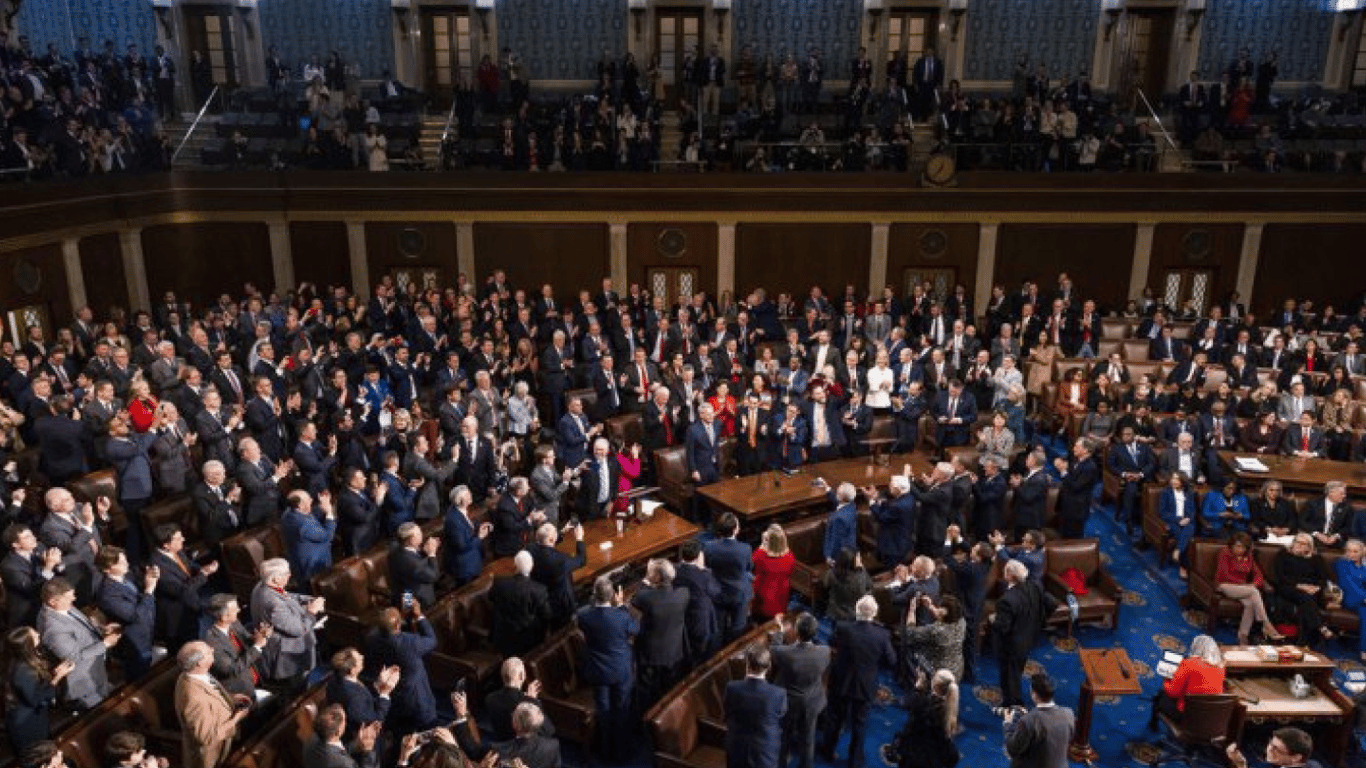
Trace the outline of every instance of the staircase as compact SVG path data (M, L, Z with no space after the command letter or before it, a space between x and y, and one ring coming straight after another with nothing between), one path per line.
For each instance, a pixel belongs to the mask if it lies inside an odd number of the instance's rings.
M428 167L438 167L441 155L440 153L442 136L446 126L448 115L444 112L424 112L420 120L419 143L424 157L428 163Z
M683 137L679 128L678 114L673 109L662 112L661 119L658 156L661 161L671 161L678 158L679 150Z
M216 124L219 118L215 115L205 114L193 134L186 142L173 165L173 170L187 170L201 168L201 150L207 141L216 137ZM193 116L182 115L177 119L165 122L163 127L171 141L172 151L176 148L193 122Z

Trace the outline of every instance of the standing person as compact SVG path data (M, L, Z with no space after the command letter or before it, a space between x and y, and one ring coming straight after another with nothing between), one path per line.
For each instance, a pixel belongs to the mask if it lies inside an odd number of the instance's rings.
M595 707L598 719L599 756L610 761L620 759L626 740L619 738L629 726L630 696L633 679L630 644L641 628L624 605L624 594L606 575L595 580L593 591L594 604L580 609L576 615L577 626L584 636L585 656L580 673L584 681L593 687Z
M145 570L141 584L136 584L128 577L130 565L122 549L115 546L103 547L96 559L97 567L104 577L96 591L96 603L105 616L119 624L123 631L123 638L119 646L124 667L125 679L132 681L142 677L150 668L153 656L153 637L156 609L155 593L159 576L158 568L154 565Z
M1023 671L1028 654L1034 647L1046 613L1042 591L1035 582L1028 578L1028 569L1022 561L1012 560L1005 564L1004 573L1006 592L997 602L992 627L995 637L998 656L1003 706L1023 706L1021 686Z
M696 486L708 485L719 481L721 471L719 426L715 421L715 412L711 404L703 403L697 407L698 421L688 427L685 442L685 453L689 474ZM699 495L693 494L693 515L695 520L701 520L703 508Z
M155 432L147 431L135 434L123 419L116 418L109 423L110 439L106 445L106 454L116 473L119 503L128 521L126 540L128 558L135 563L142 563L146 555L141 514L142 509L150 502L154 492L150 451L158 436Z
M492 615L491 643L506 656L521 656L533 649L544 640L547 625L551 617L551 609L546 587L532 578L534 563L532 555L524 549L513 557L515 571L511 574L496 576L489 589L488 600Z
M679 679L686 657L687 644L685 632L689 595L687 589L674 586L675 570L669 560L653 559L648 564L645 586L632 597L631 604L640 614L640 632L635 645L643 708L650 706Z
M1055 466L1062 476L1058 506L1060 522L1060 532L1063 539L1079 539L1083 537L1085 524L1090 512L1094 490L1101 480L1100 471L1092 457L1093 451L1091 442L1087 437L1076 440L1072 448L1072 461L1070 465L1065 458L1055 458Z
M800 613L793 623L796 643L791 645L775 645L771 650L773 662L773 682L787 692L787 711L783 721L784 738L779 753L778 765L784 768L790 765L790 756L794 752L799 756L799 768L812 768L815 754L815 742L818 719L826 708L825 676L831 660L830 647L815 644L814 640L820 625L815 617L807 613ZM778 620L780 633L785 636L788 628L779 615Z
M748 622L750 603L753 597L753 551L749 545L738 540L739 522L733 513L727 512L719 516L715 529L717 538L705 546L704 553L707 566L713 573L721 589L720 599L716 601L717 614L721 645L742 634Z
M951 671L940 669L927 679L923 673L918 677L916 689L907 699L908 718L899 735L900 757L898 768L952 768L958 764L961 757L953 738L958 728L958 685Z
M1073 710L1054 704L1054 680L1045 672L1038 672L1030 677L1031 697L1036 708L1025 712L1013 708L1006 713L1003 724L1004 748L1011 761L1011 768L1065 768L1069 765L1068 750L1074 732L1074 715Z
M289 494L286 512L281 516L279 527L291 568L297 573L300 585L308 585L313 575L327 571L332 565L331 545L337 529L337 522L329 492L323 491L319 496L319 506L323 513L322 520L313 512L313 498L306 490L295 490Z
M686 621L690 662L695 665L711 657L720 640L717 618L718 610L716 604L721 595L721 587L711 572L706 567L701 545L696 539L685 542L680 548L679 557L680 562L676 569L674 581L675 586L688 589L689 603L686 615Z
M850 722L851 734L847 768L860 768L863 764L864 753L863 744L870 706L877 693L877 676L880 668L893 668L896 663L896 655L886 628L874 623L878 610L877 600L870 595L860 598L855 609L856 621L837 623L831 639L831 649L835 658L830 677L830 707L818 754L824 762L836 763L834 750L846 721Z
M250 613L254 620L269 623L278 642L268 645L264 657L267 680L295 684L302 683L303 677L315 666L317 645L314 628L325 607L324 599L320 597L309 598L285 592L290 579L290 565L283 557L265 560L260 567L261 581L254 588L251 596Z
M752 612L756 621L763 622L786 611L791 591L790 578L796 564L795 555L790 551L783 527L773 523L765 530L761 547L753 552L754 577L753 590L755 595Z
M725 750L727 768L778 768L782 765L777 758L783 741L783 721L788 709L788 698L783 689L765 680L771 666L771 651L761 643L754 643L745 652L745 678L729 682L725 688L724 699L727 726Z
M250 711L249 700L232 696L210 673L214 660L214 652L206 642L192 641L181 648L176 657L181 673L175 688L175 709L181 725L182 749L182 765L186 768L215 768L221 764L230 752L238 726Z
M83 613L74 608L75 590L64 578L56 577L47 582L42 589L43 607L38 616L37 627L44 647L58 660L72 662L74 666L64 680L63 700L69 705L83 710L92 708L107 696L111 690L104 661L108 651L119 643L121 634L116 627L100 627Z
M49 663L40 650L40 635L30 626L16 626L6 636L5 649L8 665L5 680L9 691L4 720L6 733L14 753L21 754L32 745L48 738L51 732L49 711L57 702L57 686L75 667L74 661L66 660L54 665Z
M422 613L422 604L415 598L407 611L406 629L403 615L398 608L386 608L380 614L374 629L366 639L365 656L377 671L396 666L399 671L399 679L392 695L392 704L389 718L398 733L429 729L435 725L437 717L435 701L427 674L424 658L437 647L437 638L432 626Z

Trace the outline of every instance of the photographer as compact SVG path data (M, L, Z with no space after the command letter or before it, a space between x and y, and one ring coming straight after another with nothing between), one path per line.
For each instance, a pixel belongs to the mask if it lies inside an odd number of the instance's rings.
M1022 707L1010 707L1004 711L1003 730L1004 748L1011 761L1011 768L1024 768L1028 766L1041 766L1049 768L1068 765L1068 746L1072 739L1074 727L1074 712L1069 708L1058 706L1053 702L1055 683L1046 672L1037 672L1030 677L1031 697L1035 706L1034 710L1024 711Z
M434 630L423 614L420 601L413 600L405 615L396 608L387 608L380 613L374 629L367 635L365 643L366 657L371 669L378 671L393 667L398 667L399 678L392 692L393 703L388 721L400 732L429 729L437 723L436 705L423 658L437 648L437 639Z
M901 637L903 650L903 659L915 662L909 668L925 671L948 670L956 680L962 677L964 661L963 653L966 622L960 601L952 595L943 596L938 607L929 595L920 595L914 610L908 610ZM932 621L923 623L918 621L918 616L922 611L933 616Z

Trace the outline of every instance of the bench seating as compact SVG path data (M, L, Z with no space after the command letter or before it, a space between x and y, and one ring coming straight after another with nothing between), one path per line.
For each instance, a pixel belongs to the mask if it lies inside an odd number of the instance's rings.
M170 756L174 764L179 764L181 752L180 724L175 708L175 688L180 672L174 658L167 658L158 663L140 680L120 686L91 710L52 736L71 765L93 768L104 764L104 745L114 733L127 730L138 732L146 736L148 753Z
M1242 615L1242 606L1238 601L1225 597L1216 590L1215 579L1219 554L1226 545L1223 541L1195 539L1188 546L1189 578L1186 599L1191 605L1204 609L1206 616L1206 630L1212 633L1220 619L1236 620ZM1324 608L1322 613L1325 623L1336 631L1354 633L1359 631L1359 617L1355 610L1340 608ZM1273 571L1275 557L1283 548L1277 544L1254 544L1254 555L1260 568L1269 579ZM1318 552L1330 577L1334 574L1336 561L1344 555L1340 550L1320 549Z
M582 745L592 745L596 722L596 712L592 687L582 682L578 676L585 650L585 641L581 632L572 624L555 633L550 639L528 654L525 660L529 679L541 682L540 702L546 715L555 725L558 736L576 741Z
M235 768L292 768L303 765L303 749L314 736L313 723L319 709L326 704L326 679L301 696L269 722L253 739L238 746L223 764Z

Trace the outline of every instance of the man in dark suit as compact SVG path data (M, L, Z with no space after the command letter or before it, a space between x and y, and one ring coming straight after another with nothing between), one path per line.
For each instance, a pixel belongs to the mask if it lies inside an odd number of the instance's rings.
M216 557L222 540L231 536L238 530L242 519L239 505L240 489L228 483L226 470L220 461L211 460L204 463L203 470L203 480L197 483L191 491L191 497L198 519L200 536L209 547L212 554Z
M53 485L62 485L70 480L85 475L89 470L88 457L93 454L93 441L88 423L72 416L75 405L70 395L57 395L51 399L49 412L41 414L33 428L39 450L39 467Z
M675 568L668 560L654 559L648 563L645 586L632 597L631 604L640 614L640 632L635 643L641 708L647 708L676 683L687 659L686 616L689 604L689 594L686 589L674 587Z
M653 460L654 451L677 444L679 439L679 426L674 409L670 404L670 391L666 386L660 385L655 387L649 402L644 406L642 418L643 437L642 446L647 457Z
M748 622L750 602L753 596L752 580L753 566L753 551L751 546L738 540L739 523L734 514L727 512L718 517L715 527L717 538L706 545L704 549L705 561L721 588L721 597L716 603L719 628L722 643L728 642L743 633Z
M1355 512L1347 498L1347 487L1343 481L1331 481L1325 484L1323 495L1306 503L1298 521L1298 531L1310 533L1319 547L1341 548L1344 543Z
M33 626L41 604L40 591L43 584L58 573L61 568L63 556L62 550L56 547L40 547L33 530L28 526L21 523L13 523L4 530L3 539L8 550L0 565L0 578L3 582L6 598L7 626L12 628L24 625Z
M493 742L510 741L516 736L513 724L513 715L519 704L528 703L540 707L539 695L541 690L541 684L538 680L527 685L525 663L519 658L511 656L504 660L500 672L503 686L485 696L484 705L491 728ZM553 737L556 729L547 718L539 729L540 736Z
M493 617L491 638L495 648L509 656L520 656L539 645L544 638L551 615L551 610L546 587L532 578L534 563L532 555L523 550L514 556L515 573L495 578L489 590L488 597Z
M915 549L916 553L936 558L941 556L952 509L952 491L950 484L953 466L945 461L935 465L931 473L918 481L910 483L909 492L917 501L919 508ZM910 465L906 465L905 471L906 477L911 477Z
M689 599L686 617L689 657L691 664L695 665L710 658L720 641L717 617L718 612L717 603L721 597L721 587L711 572L706 568L701 545L695 538L686 542L680 547L679 558L680 562L675 570L674 586L688 590Z
M887 629L874 622L878 609L877 602L870 594L860 599L855 606L856 622L837 622L831 638L831 648L834 659L829 682L830 704L818 754L825 762L836 763L834 750L846 721L850 722L851 734L847 768L862 768L864 756L864 736L870 707L877 694L877 677L880 668L894 668L896 658Z
M558 550L559 532L553 524L542 523L536 532L536 542L527 548L534 562L531 578L544 586L548 593L551 626L557 628L568 622L573 615L576 604L572 573L586 563L586 546L584 540L584 529L581 524L572 527L575 539L575 555L571 557Z
M1061 457L1055 460L1055 465L1062 477L1058 502L1059 528L1063 539L1083 539L1085 522L1089 516L1095 488L1101 481L1100 472L1093 458L1093 446L1089 438L1080 438L1073 444L1071 465Z
M400 525L397 534L399 544L391 550L388 559L391 598L395 607L403 607L403 596L408 593L423 605L434 605L436 601L435 585L441 574L436 554L441 543L439 537L433 536L425 538L422 528L415 523L409 522Z
M746 650L745 657L746 674L743 679L729 682L726 686L723 700L726 717L726 768L776 768L787 765L779 761L778 756L783 744L783 723L789 708L788 696L784 689L765 680L771 665L770 650L761 643L755 643Z
M615 370L615 359L609 354L603 356L588 378L588 383L596 393L594 419L600 422L618 414L622 410L623 400L621 386L624 376Z
M483 567L483 543L492 530L492 524L486 521L476 526L469 514L472 496L468 488L462 485L451 490L449 497L451 505L446 514L443 526L444 550L444 568L453 578L458 586L464 585L478 576Z
M538 702L524 701L516 705L511 714L511 725L514 735L510 740L481 743L474 738L469 722L466 695L458 692L452 698L456 716L452 729L463 752L473 760L482 760L491 754L496 755L500 762L523 765L527 768L561 768L560 746L558 740L545 733L546 719Z
M974 538L984 542L994 531L998 531L1004 518L1004 501L1008 485L1005 474L1001 471L1005 460L1002 456L988 455L981 458L982 473L973 484L972 494L973 502L972 526Z
M799 758L799 768L812 768L814 762L816 729L819 717L826 708L825 674L830 664L831 652L829 646L815 645L814 640L820 626L815 617L806 612L797 616L793 625L796 643L791 645L775 644L771 650L773 662L773 683L787 692L787 712L783 719L783 740L777 765L785 767L790 765L790 755L795 752ZM780 619L780 631L784 636L788 628Z
M691 479L698 486L708 485L719 481L721 472L720 445L720 426L715 421L713 408L708 402L697 407L698 421L688 427L685 442L686 465ZM693 518L699 520L704 516L704 510L701 499L697 494L693 494Z
M961 382L955 379L949 382L948 392L939 392L934 401L933 413L938 425L938 443L941 452L949 447L965 445L969 442L971 430L977 417L975 399L965 392Z
M1021 686L1025 660L1035 645L1044 620L1046 607L1041 588L1028 577L1028 570L1024 563L1017 560L1010 560L1004 566L1005 594L997 601L992 627L996 642L1003 706L1023 705Z
M918 513L916 499L910 492L911 481L909 477L902 475L894 475L889 482L887 498L882 498L874 486L865 487L863 491L869 502L870 511L878 523L876 553L880 565L891 565L901 563L911 551L915 541Z
M576 614L577 626L584 636L585 654L580 672L582 680L593 687L595 707L598 719L599 757L610 760L620 758L628 741L619 737L629 728L630 696L633 675L630 642L640 631L639 624L624 606L624 593L603 575L595 581L593 589L593 605L582 608Z
M1069 765L1069 749L1074 731L1074 714L1071 709L1054 704L1054 682L1046 672L1037 672L1030 677L1031 698L1035 704L1035 708L1022 714L1017 710L1007 711L1003 723L1003 737L1006 754L1011 758L1011 768L1046 768Z
M564 394L570 385L569 379L572 372L574 363L572 346L567 345L565 331L557 329L552 334L552 343L545 348L540 357L539 373L541 380L541 391L548 396L550 403L550 419L548 423L558 423L565 410L565 401Z
M455 483L468 486L476 502L481 502L491 494L496 473L496 464L493 444L479 436L477 417L468 414L461 423L459 437L451 447L452 457L456 464Z
M1151 448L1136 440L1133 427L1126 425L1120 429L1119 442L1110 449L1107 458L1107 466L1121 481L1116 513L1117 519L1124 521L1130 535L1139 523L1140 510L1138 504L1143 484L1151 480L1156 472L1156 460Z
M377 484L373 492L367 493L367 480L363 471L357 467L343 471L344 488L339 491L337 500L338 522L338 534L341 540L343 552L346 556L352 556L365 552L379 540L379 505L387 491L383 483Z
M621 465L610 455L610 442L605 438L599 437L593 441L591 456L580 474L580 485L577 502L578 509L588 520L607 517L617 496Z
M914 62L911 73L916 119L923 121L936 110L935 94L943 84L944 70L942 60L938 58L933 48L927 48L922 55Z
M137 679L146 673L151 666L153 655L153 637L156 606L155 593L158 576L155 568L145 569L142 579L135 582L129 575L129 563L122 549L113 545L102 548L96 559L96 566L103 576L96 591L96 604L107 619L122 627L122 637L118 646L128 679Z
M374 754L381 724L376 722L360 725L355 738L349 746L342 740L347 729L347 719L344 708L339 704L332 704L322 708L315 718L313 726L315 736L303 746L303 763L313 768L356 768L373 765L376 761Z
M280 510L280 493L277 482L287 475L291 466L290 462L283 462L277 465L264 456L256 440L252 438L244 438L239 445L239 459L236 472L237 486L241 488L243 524L249 527L275 520Z
M245 405L244 420L248 430L260 445L263 453L274 462L278 463L285 454L284 428L280 418L281 411L278 400L275 399L274 386L270 378L262 376L256 378L254 384L256 396L248 400Z
M1324 432L1315 426L1315 412L1307 409L1301 412L1296 422L1291 424L1286 428L1282 443L1281 452L1285 455L1300 458L1323 458L1325 453Z
M156 584L156 600L157 638L166 642L169 647L176 647L199 637L199 619L203 600L207 597L203 592L206 582L218 569L218 561L211 561L199 566L188 560L183 553L185 538L178 525L167 523L158 526L154 532L156 548L149 559L149 564L158 568L159 578Z
M1034 450L1025 456L1025 474L1012 476L1010 481L1015 490L1014 499L1015 508L1014 527L1012 541L1020 541L1026 531L1043 527L1046 514L1047 495L1050 483L1048 476L1044 471L1046 456L1042 450Z
M591 425L585 413L581 398L574 397L569 400L567 412L556 423L555 445L556 453L565 468L575 469L584 461L589 449L589 442L601 432L601 425Z

